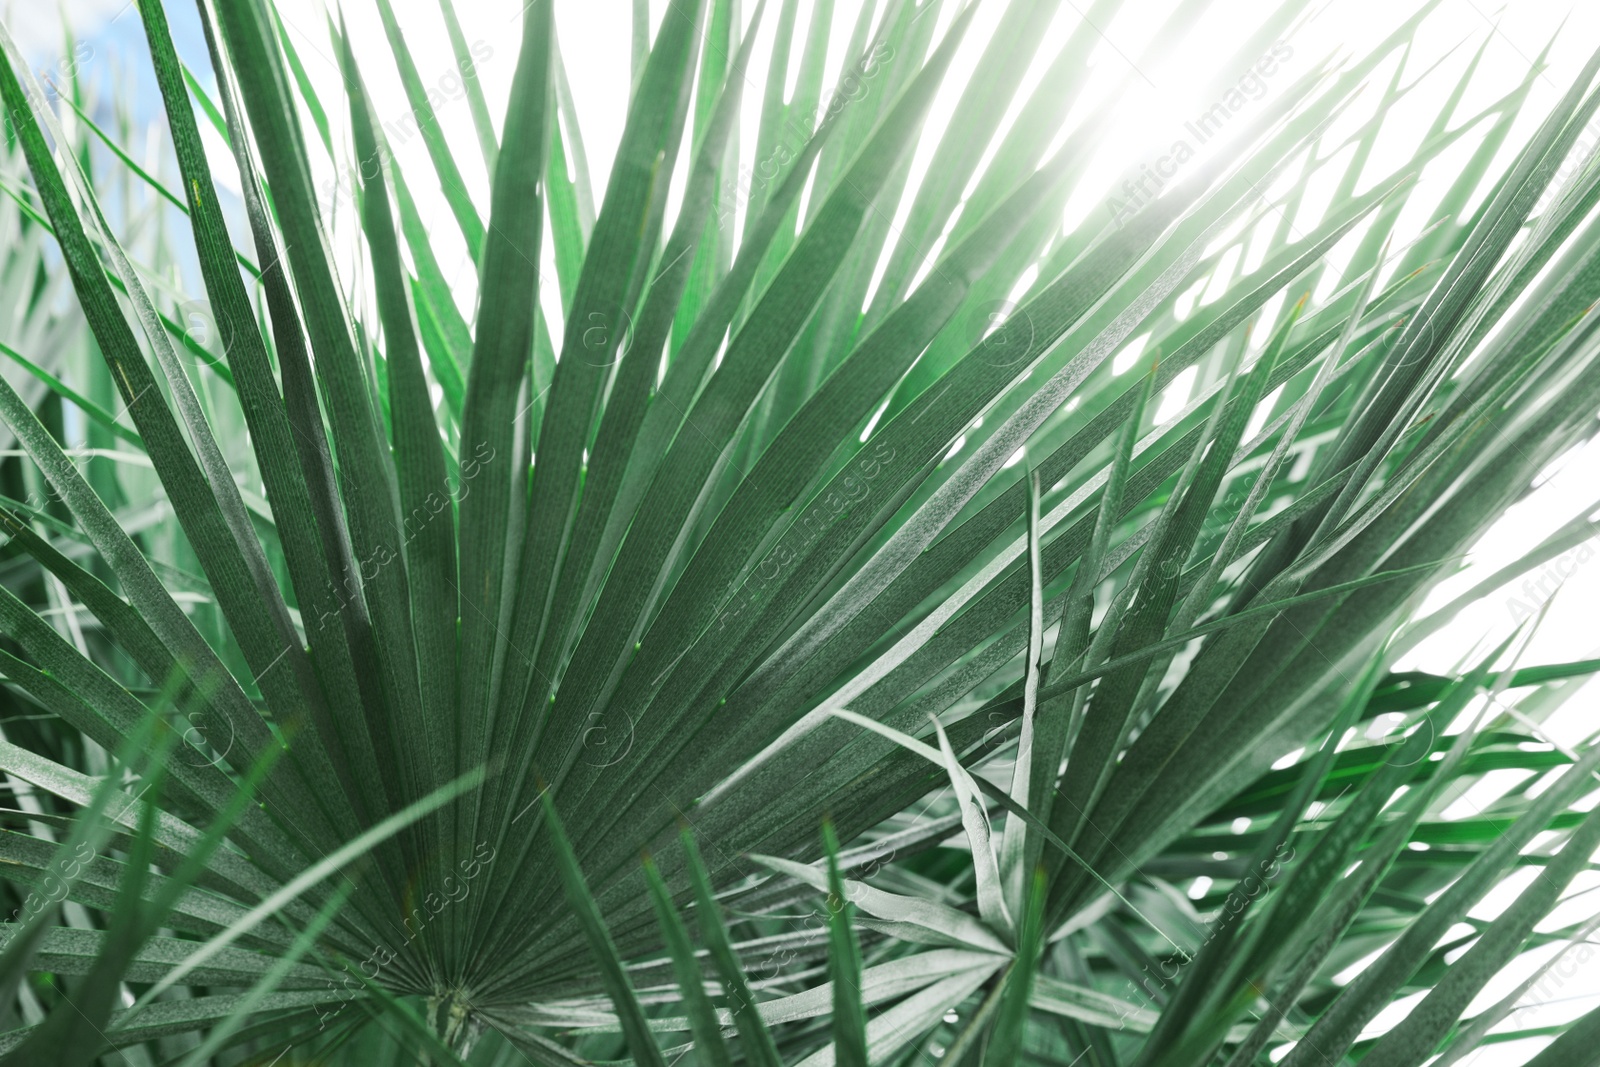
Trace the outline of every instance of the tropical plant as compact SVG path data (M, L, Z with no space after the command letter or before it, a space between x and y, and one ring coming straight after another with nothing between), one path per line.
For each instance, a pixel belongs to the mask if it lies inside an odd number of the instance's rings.
M0 79L14 151L7 217L39 279L22 319L81 331L51 359L49 332L20 335L0 407L17 447L0 466L7 557L0 591L1 769L18 802L0 839L14 921L0 926L0 1050L16 1063L540 1062L977 1063L1408 1065L1566 1028L1512 1010L1596 924L1569 915L1600 838L1590 806L1600 746L1555 744L1544 726L1600 662L1523 664L1535 617L1439 674L1394 666L1466 605L1591 538L1594 502L1513 565L1431 614L1420 606L1489 526L1597 427L1600 168L1582 132L1600 104L1598 53L1529 136L1511 136L1541 66L1479 113L1462 113L1475 58L1403 168L1364 174L1390 112L1435 71L1403 80L1430 3L1362 58L1317 66L1233 119L1228 151L1131 168L1108 210L1058 225L1109 128L1102 113L1067 121L1116 0L1097 0L1054 55L1039 51L1058 4L1005 4L986 42L968 38L984 2L864 3L835 85L824 86L834 6L670 0L655 30L637 3L628 119L597 208L549 0L527 5L507 108L495 124L451 0L439 2L483 159L457 158L392 6L376 4L433 176L401 170L341 19L326 26L343 98L327 107L269 0L200 0L209 68L178 56L164 0L138 0L172 158L143 168L78 89L50 100L8 34ZM1270 7L1196 96L1222 100L1308 13L1305 0ZM413 187L437 186L477 271L474 311L448 281ZM1431 228L1395 239L1423 166L1456 160ZM1533 1062L1595 1062L1591 1013ZM1469 818L1445 813L1495 770L1524 779ZM1170 52L1209 3L1182 0L1150 47ZM1487 1009L1473 1000L1527 952L1539 969ZM923 172L912 165L932 107L960 87ZM91 338L40 294L68 277ZM759 33L776 41L761 85L749 73ZM1317 181L1336 189L1321 216L1300 210ZM1509 884L1516 897L1488 920L1473 909ZM462 173L483 166L492 193L477 204ZM235 176L248 247L228 229ZM752 157L737 145L744 114L759 132Z

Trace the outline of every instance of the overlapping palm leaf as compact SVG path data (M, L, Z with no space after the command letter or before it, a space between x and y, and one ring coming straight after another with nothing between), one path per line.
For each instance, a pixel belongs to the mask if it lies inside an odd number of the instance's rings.
M1055 55L1035 55L1059 5L1013 3L976 39L977 2L866 3L836 84L823 83L832 4L670 0L652 35L638 4L628 119L603 191L592 188L549 0L523 10L509 101L497 124L476 80L465 81L480 159L455 156L406 41L421 30L385 0L376 6L433 173L400 168L339 11L325 26L341 93L320 96L268 0L202 0L206 56L178 57L163 0L139 2L172 159L143 168L79 93L52 103L8 36L0 83L17 152L5 224L23 236L7 292L37 273L0 402L18 453L5 461L4 771L20 806L0 852L20 888L48 879L57 842L93 834L109 851L63 885L61 922L6 925L10 1055L86 1063L112 1045L157 1062L425 1056L431 1062L899 1062L930 1053L963 1061L1179 1065L1372 1056L1385 1065L1464 1055L1510 1015L1515 999L1457 1025L1476 995L1519 954L1587 931L1540 929L1600 841L1584 804L1600 747L1550 745L1541 725L1597 665L1520 662L1534 620L1451 676L1392 673L1396 658L1468 602L1418 620L1421 599L1549 465L1595 432L1600 173L1580 136L1596 112L1596 57L1505 163L1496 163L1535 76L1476 115L1460 111L1475 60L1413 156L1391 175L1362 174L1387 114L1421 82L1402 62L1431 4L1364 57L1314 65L1237 119L1228 150L1195 160L1157 197L1057 224L1109 130L1097 114L1067 125L1113 0L1093 4ZM165 787L134 822L101 819L111 752L160 763ZM416 194L436 186L477 272L474 310L448 283ZM1421 169L1463 143L1473 148L1421 236L1393 234ZM1307 13L1295 0L1269 11L1198 94L1217 97ZM1474 780L1505 768L1540 773L1475 819L1440 817ZM912 157L965 54L976 60L917 181ZM1520 865L1540 874L1492 923L1467 913ZM1593 505L1517 565L1529 569L1584 541ZM1209 5L1184 0L1149 47L1158 58ZM236 246L218 172L236 170L247 245ZM331 165L354 206L353 272L340 244L346 202L318 181ZM1401 995L1427 995L1379 1039L1363 1032ZM780 43L762 86L749 73L762 26ZM1299 224L1313 179L1338 185L1327 212ZM439 10L462 71L472 58L449 0ZM754 115L754 169L741 173L738 129ZM462 174L483 167L492 195L475 203ZM82 319L50 308L67 277ZM69 1023L81 1000L99 1021L92 1036ZM93 345L50 343L86 322ZM172 281L191 261L204 290ZM1347 986L1333 975L1376 955Z

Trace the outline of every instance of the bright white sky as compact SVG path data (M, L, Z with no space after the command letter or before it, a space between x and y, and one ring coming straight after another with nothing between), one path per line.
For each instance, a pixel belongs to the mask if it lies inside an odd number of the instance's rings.
M1445 0L1420 30L1404 79L1440 64L1388 123L1365 180L1374 179L1403 164L1478 46L1489 43L1460 115L1474 113L1518 84L1534 59L1553 39L1547 69L1537 81L1512 142L1514 147L1569 85L1600 38L1600 4L1543 0ZM1158 157L1193 116L1215 103L1192 92L1259 19L1263 0L1219 0L1178 50L1156 65L1141 58L1146 45L1178 0L1132 0L1117 19L1098 26L1094 99L1076 102L1072 122L1091 107L1118 107L1115 137L1067 215L1080 215L1105 203L1106 185L1127 165ZM557 23L598 201L624 119L629 90L630 0L557 0ZM1582 508L1600 505L1600 446L1589 446L1554 464L1541 489L1507 516L1477 547L1462 574L1445 583L1428 604L1439 605L1519 555ZM1359 56L1420 5L1416 0L1326 0L1286 38L1294 54L1267 83L1273 94L1324 59ZM486 205L488 187L464 99L451 80L455 67L436 0L393 0L424 80L453 98L439 110L472 194ZM1596 540L1567 577L1522 662L1557 662L1600 655L1600 635L1592 605L1600 602L1600 546ZM63 0L77 31L94 51L85 68L92 79L137 65L140 116L153 118L155 103L136 14L121 0ZM522 0L456 0L466 37L484 57L478 72L498 123L515 64ZM1519 581L1466 612L1456 624L1407 656L1399 666L1448 671L1472 647L1497 643L1515 625L1511 596L1537 607ZM420 137L397 147L446 266L470 311L473 277L452 218L430 181L431 170ZM408 109L371 0L347 0L344 11L381 118L398 121ZM278 8L324 101L340 100L339 75L327 37L321 0L278 0ZM40 0L0 0L9 25L38 67L47 68L62 54L60 25ZM1554 1025L1590 1009L1600 995L1600 967L1587 962L1520 1021L1523 1026ZM1004 0L985 0L930 122L930 134L942 129L972 63L1004 7ZM1472 148L1469 142L1424 172L1416 206L1400 222L1399 242L1432 221L1432 204ZM1592 685L1550 720L1549 731L1562 744L1578 741L1594 728L1597 688ZM1087 0L1068 1L1042 45L1025 90L1089 8ZM861 0L837 0L826 80L836 77ZM169 4L182 51L199 70L207 66L190 4ZM1543 1041L1491 1046L1471 1061L1480 1066L1522 1063ZM1548 952L1531 954L1474 1004L1474 1012L1502 997ZM763 83L777 1L773 0L749 76L753 85ZM1484 806L1516 780L1490 782L1468 798L1468 805ZM1557 925L1596 912L1586 896L1559 915ZM1494 915L1522 885L1498 893L1474 914ZM801 0L795 55L801 47L813 0ZM935 140L929 135L914 165L913 182L924 167ZM755 142L753 118L740 139L748 156ZM650 0L653 27L664 14L666 0ZM1358 105L1345 121L1352 128L1366 116ZM1373 78L1381 88L1393 71L1386 65ZM1600 885L1599 878L1579 879L1575 891ZM545 301L554 321L560 309Z

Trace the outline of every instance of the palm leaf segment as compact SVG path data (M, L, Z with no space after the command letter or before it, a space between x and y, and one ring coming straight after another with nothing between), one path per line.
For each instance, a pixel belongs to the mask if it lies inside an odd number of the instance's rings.
M342 22L328 25L344 106L327 110L266 0L200 4L215 93L178 58L162 2L139 4L182 183L174 193L94 127L129 172L185 215L216 336L196 339L172 288L125 246L81 153L8 37L0 87L32 186L8 185L20 224L58 247L99 362L46 366L7 346L34 385L0 384L0 413L51 502L7 496L4 525L75 622L63 630L26 589L0 591L9 685L105 751L157 744L151 713L178 724L159 799L109 822L114 849L64 885L71 901L115 911L116 888L161 904L164 923L9 932L23 966L150 984L131 1008L96 999L104 1041L126 1045L211 1027L205 1053L240 1040L356 1041L375 1012L448 1061L483 1035L550 1063L617 1032L642 1063L659 1058L654 1032L691 1032L703 1057L725 1061L724 1026L750 1060L879 1061L969 1015L940 1041L1009 1058L1031 1040L1030 1011L1057 1015L1067 1050L1140 1034L1140 1063L1196 1063L1225 1048L1242 1064L1273 1040L1344 1049L1423 964L1432 939L1389 931L1382 964L1330 1004L1317 969L1357 919L1441 794L1421 788L1396 819L1373 821L1428 753L1336 749L1343 730L1388 708L1427 724L1513 677L1488 670L1399 690L1369 669L1421 593L1546 466L1594 427L1595 169L1562 167L1595 109L1594 60L1467 215L1528 86L1452 124L1461 88L1404 169L1357 187L1384 115L1413 88L1396 78L1347 141L1329 139L1364 81L1407 47L1422 14L1344 70L1309 68L1237 124L1236 153L1197 160L1157 198L1054 226L1107 129L1099 118L1062 129L1099 32L1086 17L1055 55L1035 55L1055 4L1010 4L982 42L969 33L981 6L895 0L862 9L837 86L822 92L831 4L758 6L747 22L728 0L674 0L639 53L626 127L596 208L548 0L523 11L509 103L498 132L471 77L466 90L492 194L480 215L388 0L377 8L434 175L399 168ZM1150 872L1219 820L1277 816L1255 851L1270 859L1341 777L1365 782L1316 839L1316 871L1343 870L1372 829L1353 882L1295 877L1296 908L1251 909L1201 946ZM1418 930L1444 932L1553 824L1590 850L1595 820L1569 818L1598 751L1585 745L1554 789L1513 804L1517 835L1478 848L1444 897L1413 876ZM152 469L172 530L141 529L123 477L84 473L64 447L61 405ZM854 866L935 846L960 830L972 901L842 877ZM1195 959L1171 1016L1099 989L1083 958L1087 930L1106 960ZM1444 222L1401 248L1386 239L1422 165L1465 139L1480 147L1445 197ZM1548 892L1487 932L1465 976L1434 990L1450 1020L1530 935ZM104 814L93 781L59 760L7 743L0 768L55 804ZM474 314L448 284L413 191L436 181L478 275ZM1438 765L1468 773L1550 712L1545 705L1437 742ZM832 901L823 931L735 942L720 912L757 925L820 890ZM251 243L233 246L201 122L231 148ZM912 156L960 55L976 63L914 188ZM1443 1037L1433 1013L1383 1039L1374 1056L1414 1063ZM7 833L4 855L25 883L51 876L50 837ZM1327 172L1341 192L1309 233L1289 224L1310 175ZM1304 3L1273 10L1224 72L1272 50ZM690 902L720 984L713 1005L676 909ZM760 967L774 943L832 975L826 985ZM771 23L778 46L763 94L747 75L759 27ZM1147 401L1182 376L1199 384L1177 415L1156 422ZM1207 6L1192 0L1149 47L1152 63ZM1264 1016L1254 996L1272 989L1323 1013ZM16 1051L66 1039L47 1023L0 1039ZM759 115L754 169L738 167L744 112ZM462 72L474 59L447 0L441 10ZM908 822L901 812L944 787L943 813ZM1130 376L1114 357L1133 342L1158 355ZM1258 232L1268 252L1235 273L1231 254ZM172 1000L178 982L251 991ZM1272 761L1310 743L1322 752L1282 775ZM333 249L356 226L354 277ZM169 879L134 877L146 854Z

